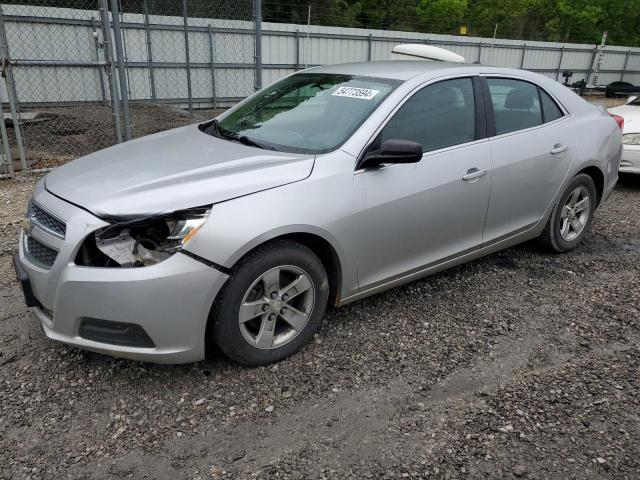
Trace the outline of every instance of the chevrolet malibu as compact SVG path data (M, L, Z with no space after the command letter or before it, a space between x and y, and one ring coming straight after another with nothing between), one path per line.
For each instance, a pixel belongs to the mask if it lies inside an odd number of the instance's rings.
M38 183L31 199L14 264L27 300L49 338L92 351L139 360L166 363L199 361L216 346L235 362L255 366L277 361L299 350L315 334L327 305L338 306L537 237L554 252L570 251L583 240L596 210L615 187L622 148L620 130L609 114L592 106L552 79L530 72L477 65L438 62L386 61L320 67L293 74L260 91L216 119L130 141L87 156L56 169Z

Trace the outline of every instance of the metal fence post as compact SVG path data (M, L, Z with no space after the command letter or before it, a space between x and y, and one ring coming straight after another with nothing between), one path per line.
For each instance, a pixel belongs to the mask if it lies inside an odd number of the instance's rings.
M5 82L13 123L14 130L21 166L24 172L28 169L25 152L24 139L22 135L22 128L18 111L18 99L15 86L15 81L13 76L12 65L9 52L8 40L7 40L4 22L4 13L0 4L0 55L3 66L3 75L5 78Z
M482 49L482 42L479 42L478 45L478 54L476 63L478 63L478 65L481 61Z
M262 88L262 57L261 53L262 49L261 40L261 29L262 11L261 0L254 0L254 16L255 38L255 85L254 89L257 91Z
M13 177L14 174L13 161L7 133L6 126L4 119L4 114L1 101L0 103L0 129L6 164L9 177Z
M563 58L565 49L564 45L563 45L560 50L560 56L558 64L556 71L556 81L559 81L559 77L561 72Z
M296 71L300 69L300 34L299 29L296 29L295 34L294 41L295 39L294 48L294 55L295 57L294 68Z
M101 6L100 11L103 34L103 40L107 65L107 77L110 89L110 100L117 143L123 143L122 132L120 119L118 86L115 74L115 70L110 29L109 14L107 0L101 0Z
M372 34L370 33L367 40L368 41L367 60L367 61L371 61L372 57L372 42L373 42L372 38Z
M124 125L125 140L130 140L132 137L132 127L130 117L126 75L125 69L121 27L119 19L118 0L111 0L111 10L114 34L114 40L116 52L118 73L120 87L119 90L121 95Z
M527 49L526 51L527 46L525 42L522 47L522 53L520 65L519 69L523 69L524 67L526 53Z
M215 67L215 60L214 43L212 26L209 23L208 27L209 49L210 56L211 72L212 94L212 100L213 108L215 109L217 105L216 92Z
M187 0L182 0L183 21L184 27L185 56L186 62L187 85L188 95L188 107L189 115L193 115L193 108L192 87L191 80L190 57L189 47L188 28L188 21Z
M93 34L95 53L96 62L100 61L98 36L97 35L97 25L96 21L94 17L92 17L91 22ZM102 70L100 65L98 65L97 68L100 83L102 98L103 102L106 102L106 89L103 76L102 74Z
M152 47L150 29L149 23L148 0L143 0L144 23L145 27L145 32L147 52L147 56L149 73L150 87L150 96L153 101L157 99L156 95L155 78L153 64Z
M627 68L628 64L629 57L631 52L631 50L627 50L625 57L624 65L622 70L621 72L620 81L623 81L624 79L625 72Z

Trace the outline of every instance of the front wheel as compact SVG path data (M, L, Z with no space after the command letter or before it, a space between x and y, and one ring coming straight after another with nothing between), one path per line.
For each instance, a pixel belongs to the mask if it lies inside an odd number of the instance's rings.
M552 212L541 238L543 244L556 252L562 253L575 248L583 239L592 221L597 205L597 193L593 179L588 174L579 174L569 183Z
M238 263L216 301L212 311L213 339L222 352L236 362L247 365L265 365L282 359L296 352L306 344L318 327L327 304L329 289L327 275L322 263L312 251L303 245L289 240L281 240L256 249Z

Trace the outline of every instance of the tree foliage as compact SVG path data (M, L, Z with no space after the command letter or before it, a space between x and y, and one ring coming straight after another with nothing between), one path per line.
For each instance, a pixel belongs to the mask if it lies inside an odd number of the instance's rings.
M263 20L271 22L306 24L310 4L312 24L319 25L413 31L428 33L459 34L461 26L466 26L468 36L492 37L495 31L498 38L585 43L599 43L604 30L609 31L608 44L640 46L640 0L393 0L389 1L371 0L262 0ZM253 0L187 0L189 16L250 20ZM183 4L180 0L119 0L124 12L141 13L144 1L152 14L181 16ZM98 0L8 0L3 3L90 9L97 9Z
M640 46L640 0L398 0L387 2L368 0L263 0L264 19L271 21L306 23L309 3L311 6L311 22L315 24L376 29L388 29L450 34L459 34L461 26L466 26L468 35L488 37L493 35L497 25L497 37L530 40L588 43L599 43L603 31L608 31L609 37L608 44Z

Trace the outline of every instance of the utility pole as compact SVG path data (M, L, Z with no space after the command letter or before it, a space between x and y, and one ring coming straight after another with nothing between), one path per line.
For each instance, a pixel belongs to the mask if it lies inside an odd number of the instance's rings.
M494 62L493 54L494 50L496 37L497 35L498 23L496 23L495 26L493 35L493 39L491 47L491 51L490 55L491 61L490 63L493 64Z

